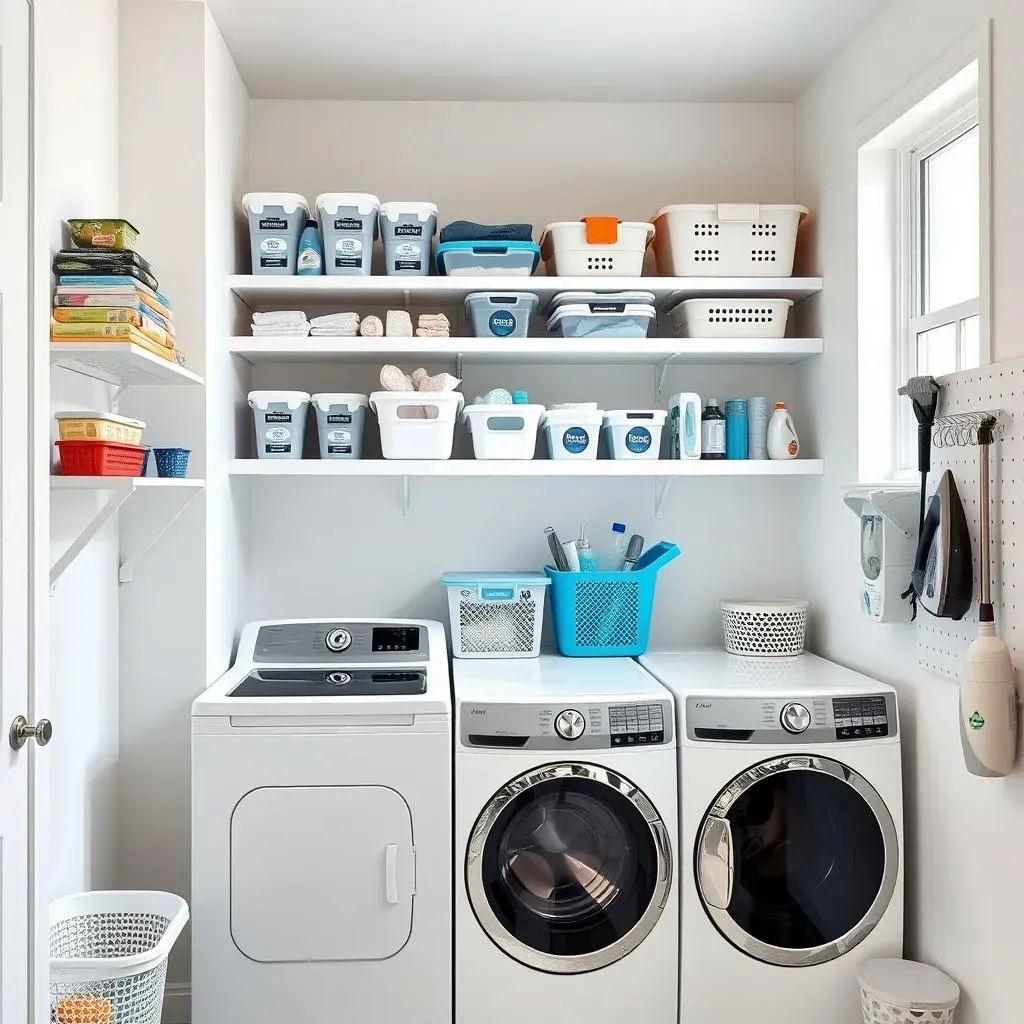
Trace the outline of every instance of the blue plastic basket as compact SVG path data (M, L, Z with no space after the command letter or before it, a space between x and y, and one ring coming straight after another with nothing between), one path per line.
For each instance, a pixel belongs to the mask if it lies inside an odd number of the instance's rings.
M545 571L551 580L551 600L557 646L561 655L569 657L617 657L642 655L647 651L658 571L681 553L675 544L660 542L646 552L632 572L559 572L548 566Z
M187 472L190 450L185 448L155 448L153 450L158 476L165 477L183 478L187 476Z

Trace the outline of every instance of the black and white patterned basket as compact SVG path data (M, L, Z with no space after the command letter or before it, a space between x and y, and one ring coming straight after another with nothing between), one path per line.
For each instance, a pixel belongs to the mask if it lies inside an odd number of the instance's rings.
M751 657L791 657L803 653L808 609L808 602L800 600L777 600L773 601L724 601L721 605L725 647L729 654Z

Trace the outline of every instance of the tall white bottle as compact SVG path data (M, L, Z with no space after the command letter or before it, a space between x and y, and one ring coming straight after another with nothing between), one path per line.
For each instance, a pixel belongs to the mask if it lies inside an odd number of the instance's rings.
M961 738L966 766L972 774L987 777L1000 777L1010 773L1015 762L1017 735L1017 701L1013 667L1007 647L997 635L993 621L980 621L977 636L968 649L964 665L960 697Z
M777 403L768 426L767 443L769 458L773 460L787 460L797 458L800 449L799 440L790 414L784 403Z

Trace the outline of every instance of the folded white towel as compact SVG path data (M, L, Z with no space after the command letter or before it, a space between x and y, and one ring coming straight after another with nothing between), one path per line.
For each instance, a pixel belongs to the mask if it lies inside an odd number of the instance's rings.
M421 314L418 319L418 326L424 328L439 328L450 329L450 322L447 316L443 314Z
M352 330L329 328L317 328L313 327L310 332L311 336L318 337L346 337L353 338L357 336L356 331Z
M425 338L449 338L450 334L448 330L429 328L417 328L414 334L418 337Z
M302 311L272 311L268 312L253 312L252 323L261 325L278 324L291 324L300 325L307 322L306 314Z
M390 338L413 337L412 319L407 310L388 310L386 316L386 336Z
M255 337L290 337L294 336L299 337L308 335L310 331L308 324L303 326L283 325L252 325L252 335Z
M344 313L332 314L314 317L309 321L314 327L349 326L358 326L359 320L359 315L354 312L346 312Z
M359 328L359 334L364 337L382 337L384 333L384 326L381 318L374 315L371 315L364 318L361 322Z

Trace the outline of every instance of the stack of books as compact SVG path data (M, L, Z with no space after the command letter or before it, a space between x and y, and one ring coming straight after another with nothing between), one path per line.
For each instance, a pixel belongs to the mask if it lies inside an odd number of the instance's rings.
M61 250L54 258L53 269L56 280L50 340L57 342L131 342L158 356L185 365L176 345L173 314L170 300L160 292L158 282L149 263L132 250L107 248Z

